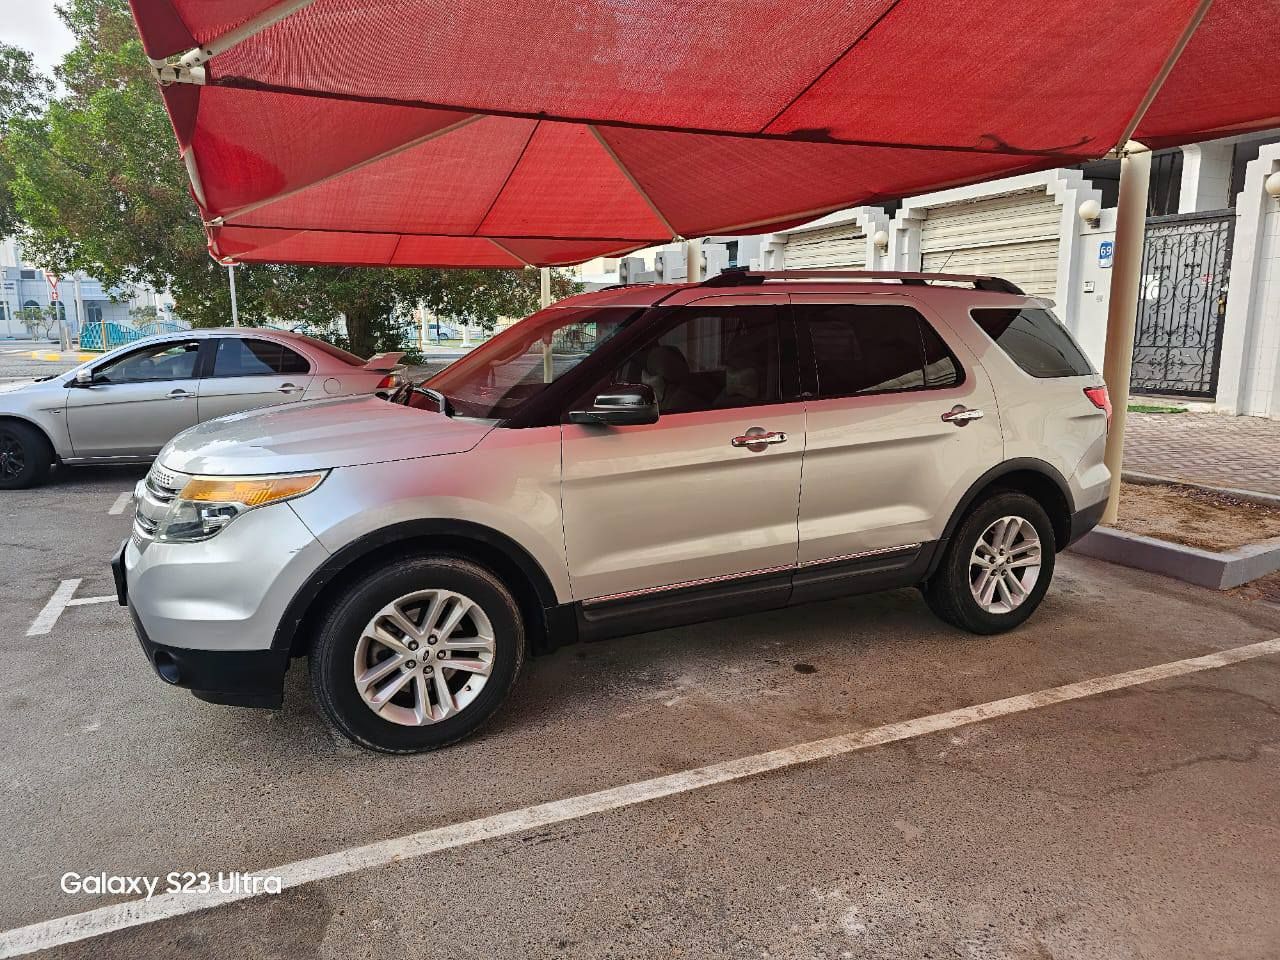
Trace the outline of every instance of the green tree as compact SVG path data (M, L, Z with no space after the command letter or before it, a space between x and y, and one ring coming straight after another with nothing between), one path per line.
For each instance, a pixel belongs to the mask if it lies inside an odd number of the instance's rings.
M166 114L124 0L67 0L58 10L77 40L57 71L67 93L51 102L43 113L15 118L2 148L14 171L13 192L25 229L25 247L34 260L61 273L80 268L113 286L142 282L171 290L178 314L198 325L226 325L231 314L226 269L209 258L204 234ZM499 317L521 315L537 308L537 271L460 271L246 264L235 269L241 322L326 325L334 316L344 318L347 347L362 355L399 345L403 326L394 318L421 302L439 316L490 325ZM572 283L558 275L555 286L558 296L572 291Z
M37 116L43 107L52 89L51 81L39 73L29 52L0 42L0 236L9 236L17 230L18 222L10 186L15 171L5 158L3 147L11 123L15 120Z

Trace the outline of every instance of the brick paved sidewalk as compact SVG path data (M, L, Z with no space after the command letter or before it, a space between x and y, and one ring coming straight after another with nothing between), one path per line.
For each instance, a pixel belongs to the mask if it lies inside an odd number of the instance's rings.
M1147 414L1130 412L1128 416L1124 466L1125 470L1205 484L1280 495L1280 421L1260 418L1188 413L1176 414Z

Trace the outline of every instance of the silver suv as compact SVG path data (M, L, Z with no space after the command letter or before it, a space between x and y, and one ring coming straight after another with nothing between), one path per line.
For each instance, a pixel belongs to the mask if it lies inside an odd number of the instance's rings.
M935 275L731 271L699 285L617 287L567 299L507 329L428 381L383 399L353 398L271 409L201 424L171 440L139 489L135 530L113 563L118 590L158 676L213 702L278 708L290 660L306 655L316 699L329 719L355 743L392 753L438 748L473 733L506 699L527 654L565 644L884 589L918 586L931 610L950 624L980 634L1008 630L1030 617L1049 587L1056 553L1097 524L1110 480L1102 456L1110 411L1103 382L1045 303L996 278Z

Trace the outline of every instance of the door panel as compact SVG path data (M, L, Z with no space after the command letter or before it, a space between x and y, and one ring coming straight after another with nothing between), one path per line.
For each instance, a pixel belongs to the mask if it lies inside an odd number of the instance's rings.
M68 388L67 414L68 428L76 457L153 457L172 436L197 423L197 398L200 381L194 376L198 344L194 342L163 343L129 352L95 369L93 386Z
M799 402L758 408L669 415L653 425L610 429L568 424L563 427L565 536L575 598L584 599L747 572L793 566L796 558L796 509L804 442L804 408ZM788 433L787 442L756 450L731 446L730 440L753 427Z
M219 337L212 361L210 375L203 380L199 404L199 418L202 422L216 417L257 408L299 401L304 397L314 378L310 372L310 364L300 355L276 342L251 338Z
M799 563L810 564L913 544L928 544L940 538L955 504L972 483L1003 458L1003 443L993 389L975 358L933 312L906 297L858 296L810 298L793 294L798 321L806 303L911 306L942 339L964 371L964 382L957 385L928 387L922 382L909 389L807 401L806 451L799 519ZM948 422L941 418L957 406L982 412L982 419Z
M796 518L805 429L804 404L782 399L793 387L794 376L783 377L780 316L785 299L777 294L757 297L717 297L672 309L654 335L626 361L612 378L650 383L664 412L656 424L613 428L571 424L563 425L563 505L567 556L575 599L586 600L761 571L791 570L796 557ZM733 445L734 438L769 432L786 435L784 442Z

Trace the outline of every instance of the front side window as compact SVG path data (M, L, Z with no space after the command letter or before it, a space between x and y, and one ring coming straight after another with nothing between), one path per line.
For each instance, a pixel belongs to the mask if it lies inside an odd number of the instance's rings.
M177 342L167 342L156 344L131 352L100 367L94 373L95 382L117 384L176 379L188 379L194 377L199 344L193 341Z
M510 419L519 409L592 354L645 311L641 308L551 307L503 331L417 387L406 391L400 402L423 409L438 410L433 394L442 395L455 415L485 419Z
M637 351L616 371L615 380L622 383L646 383L653 389L661 415L753 406L780 402L778 309L770 304L705 308L694 306L674 308L673 312L680 320Z
M807 326L813 350L819 397L830 398L947 387L957 385L963 378L958 362L940 337L919 312L909 306L888 304L799 304L795 307L797 318Z
M1042 308L984 308L971 310L973 319L1018 366L1032 377L1049 378L1084 376L1094 374L1093 367L1066 330L1050 311Z
M214 361L212 377L233 377L303 374L309 372L309 364L303 357L281 344L270 341L227 337L219 339Z

